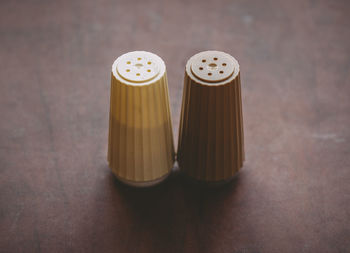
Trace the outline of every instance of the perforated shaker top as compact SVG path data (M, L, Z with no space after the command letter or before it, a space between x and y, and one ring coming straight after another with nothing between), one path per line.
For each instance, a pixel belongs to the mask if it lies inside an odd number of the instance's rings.
M233 57L226 53L218 51L205 51L197 54L190 58L187 64L187 74L191 75L208 85L218 85L230 79L234 78L239 72L239 66L237 61Z
M135 85L145 85L153 82L160 78L164 74L165 70L165 65L161 58L153 53L142 51L134 51L125 54L119 57L114 63L112 67L112 71L115 77L121 81L128 84Z

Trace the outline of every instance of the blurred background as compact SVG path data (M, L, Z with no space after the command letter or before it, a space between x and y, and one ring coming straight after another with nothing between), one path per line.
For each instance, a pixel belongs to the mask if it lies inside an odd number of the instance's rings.
M255 0L149 1L114 1L110 0L52 1L35 0L21 1L1 0L0 8L0 252L258 252L350 252L350 236L350 129L350 1L330 0L263 1ZM222 50L232 55L240 62L242 87L246 161L244 167L232 183L220 188L210 189L194 186L175 175L158 187L142 190L126 187L115 180L108 167L106 159L111 65L120 54L136 50L146 50L157 54L166 62L167 68L175 144L177 142L185 62L194 54L204 50Z

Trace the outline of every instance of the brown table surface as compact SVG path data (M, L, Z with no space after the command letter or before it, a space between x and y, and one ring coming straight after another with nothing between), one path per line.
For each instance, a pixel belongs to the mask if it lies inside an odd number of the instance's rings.
M0 6L0 236L0 252L249 252L350 252L350 17L350 1L295 1L261 0L171 1L93 1L1 1ZM167 65L174 135L177 141L185 62L195 53L210 49L224 50L236 57L241 65L246 161L243 168L233 182L221 188L209 189L190 184L178 172L158 187L140 190L125 186L116 181L106 162L111 65L116 57L128 51L143 50L154 52L163 58Z

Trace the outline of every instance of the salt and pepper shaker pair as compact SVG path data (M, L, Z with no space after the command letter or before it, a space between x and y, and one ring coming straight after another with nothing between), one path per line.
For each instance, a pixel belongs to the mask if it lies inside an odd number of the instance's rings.
M155 54L143 51L133 51L125 54L116 59L112 67L109 127L108 158L109 165L115 176L121 181L129 185L142 187L154 185L163 181L171 172L175 160L175 156L166 70L163 60ZM226 53L218 51L205 51L192 56L186 63L183 93L177 157L180 169L184 174L196 180L210 184L220 184L231 180L243 165L244 157L244 143L242 109L240 74L239 64L233 57Z

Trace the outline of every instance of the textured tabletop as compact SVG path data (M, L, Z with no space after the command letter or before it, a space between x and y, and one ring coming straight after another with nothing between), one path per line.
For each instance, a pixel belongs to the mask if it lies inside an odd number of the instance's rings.
M53 1L34 0L30 1L0 1L0 252L200 252L217 253L296 252L350 252L350 34L350 1L302 1L255 0L171 1L115 1L109 0ZM221 188L208 189L188 183L179 173L175 173L164 183L154 188L142 190L127 187L115 180L107 165L108 122L111 66L116 57L128 51L145 50L160 55L167 65L174 136L177 143L184 71L187 59L198 52L212 49L225 51L239 60L241 72L246 160L244 166L233 182Z

